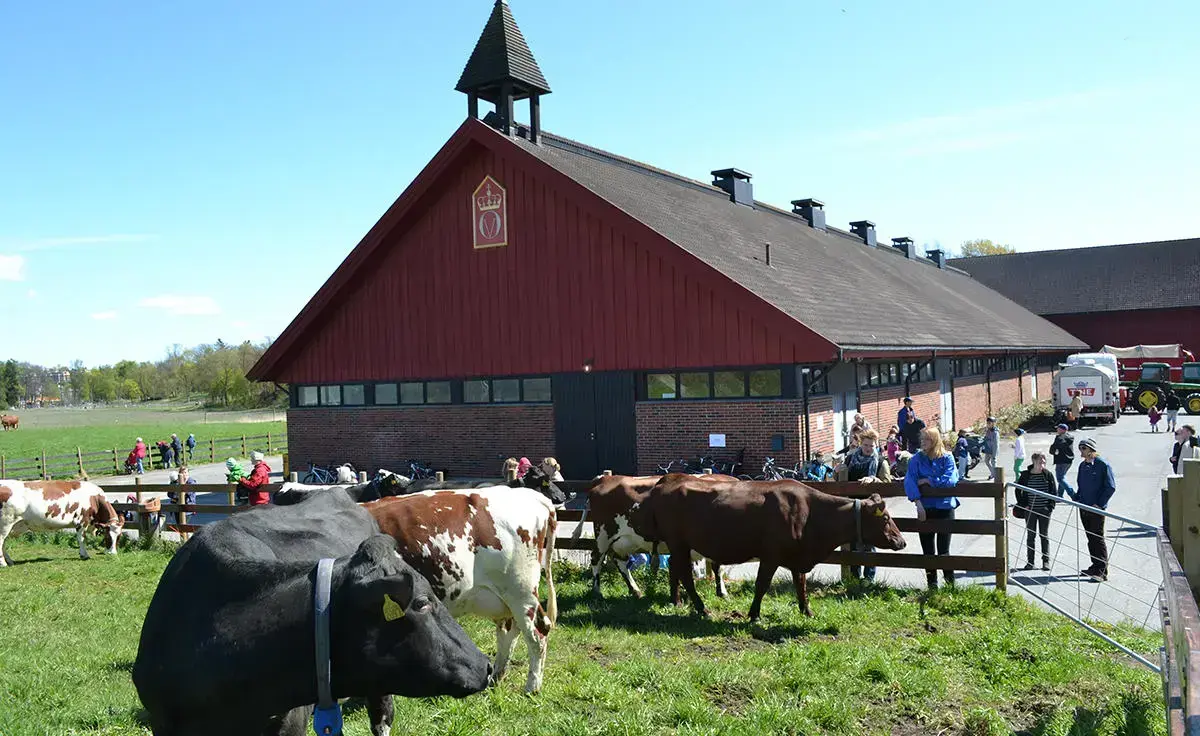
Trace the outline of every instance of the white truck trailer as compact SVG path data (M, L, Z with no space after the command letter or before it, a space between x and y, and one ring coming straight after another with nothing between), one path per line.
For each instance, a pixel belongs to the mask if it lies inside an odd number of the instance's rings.
M1066 363L1053 378L1053 403L1056 409L1066 409L1075 396L1079 396L1083 404L1082 416L1098 418L1106 422L1116 422L1121 412L1120 399L1119 372L1116 356L1108 353L1082 353L1069 356Z

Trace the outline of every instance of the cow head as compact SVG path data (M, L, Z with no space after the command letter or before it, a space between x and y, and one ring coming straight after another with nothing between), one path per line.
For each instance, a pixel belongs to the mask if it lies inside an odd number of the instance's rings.
M546 497L556 506L560 506L566 503L566 495L545 471L539 466L533 466L518 482L520 486L536 490Z
M379 469L374 477L373 482L381 497L394 496L403 495L411 480L405 476L400 475L384 469Z
M379 692L409 697L453 696L462 697L481 691L490 684L492 670L488 657L483 654L435 595L429 583L397 554L393 538L381 534L362 543L345 568L345 577L333 602L334 650L345 658L335 658L333 681L366 692Z
M114 508L104 495L100 494L92 497L91 524L96 528L101 530L104 536L107 554L116 554L118 541L125 522L124 517L117 513Z
M869 498L862 501L860 507L862 537L866 543L880 548L898 551L904 549L906 545L904 538L891 516L884 501L879 494L872 494Z

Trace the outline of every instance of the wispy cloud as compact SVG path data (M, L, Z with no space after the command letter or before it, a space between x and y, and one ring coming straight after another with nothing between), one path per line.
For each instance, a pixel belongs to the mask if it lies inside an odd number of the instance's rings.
M28 289L27 295L29 299L36 299L38 296L38 292L34 289Z
M24 279L24 267L26 262L24 257L19 255L0 255L0 281L20 281Z
M1010 145L1038 137L1045 129L1044 123L1048 118L1079 113L1114 94L1115 90L1094 90L977 109L952 114L921 117L874 127L849 131L834 137L834 143L845 146L868 147L903 157L916 157L983 150Z
M219 306L213 298L207 296L173 295L169 294L145 298L139 301L139 306L146 308L161 310L172 316L218 315L221 311Z
M0 245L11 251L22 252L28 252L81 246L143 243L154 240L157 236L149 234L106 234L102 235L92 235L53 237L8 241L0 240Z
M116 311L106 311L102 312L98 312L90 315L93 320L111 320L116 319L118 315Z

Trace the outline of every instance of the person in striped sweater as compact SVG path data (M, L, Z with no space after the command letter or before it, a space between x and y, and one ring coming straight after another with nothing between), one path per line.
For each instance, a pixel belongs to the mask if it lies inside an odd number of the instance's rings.
M1018 505L1028 508L1026 519L1027 562L1022 569L1027 571L1034 569L1036 538L1040 536L1042 557L1042 570L1050 571L1049 544L1049 522L1057 501L1038 494L1028 493L1018 489ZM1061 492L1057 486L1054 475L1046 466L1046 456L1040 452L1034 452L1031 457L1032 464L1020 472L1017 484L1052 496L1061 497Z

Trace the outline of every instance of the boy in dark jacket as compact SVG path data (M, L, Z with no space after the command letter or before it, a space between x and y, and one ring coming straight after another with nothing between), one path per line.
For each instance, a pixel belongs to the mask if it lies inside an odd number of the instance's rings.
M1115 479L1111 466L1099 456L1096 443L1092 438L1086 438L1078 444L1083 460L1079 467L1077 479L1078 488L1074 493L1067 491L1068 495L1076 502L1104 510L1115 491ZM1104 516L1080 508L1080 520L1085 530L1092 564L1081 572L1096 582L1102 582L1107 579L1108 556L1104 535Z
M1068 424L1062 423L1056 427L1057 435L1053 441L1049 451L1053 459L1057 484L1060 489L1069 493L1075 491L1066 480L1066 475L1075 459L1073 436L1068 433Z

